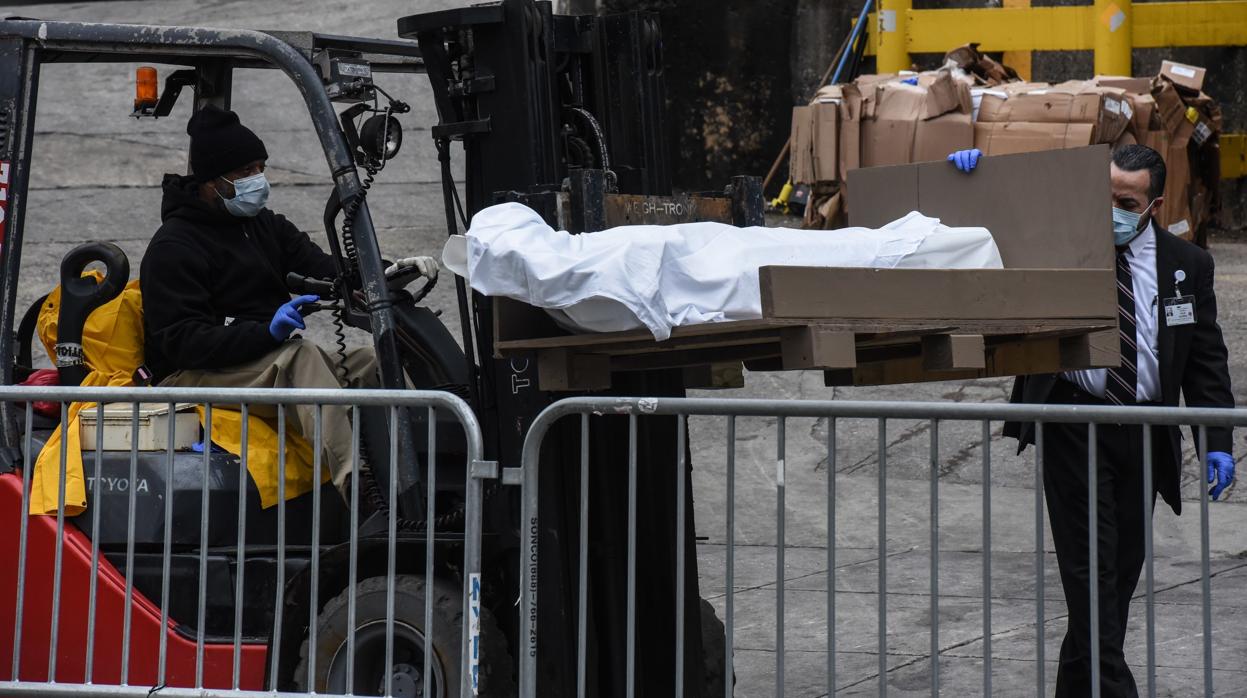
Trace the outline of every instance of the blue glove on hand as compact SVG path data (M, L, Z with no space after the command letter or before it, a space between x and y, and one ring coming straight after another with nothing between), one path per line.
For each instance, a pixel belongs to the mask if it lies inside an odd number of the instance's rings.
M1230 454L1222 452L1208 452L1206 458L1208 473L1208 483L1214 485L1208 492L1214 501L1231 485L1235 477L1235 463L1233 458Z
M286 340L296 330L305 328L304 320L298 309L303 305L319 301L319 295L304 295L293 299L277 309L269 325L269 332L275 341L281 342Z
M953 163L960 171L968 173L975 169L978 161L982 154L981 150L975 149L960 150L948 155L947 160Z

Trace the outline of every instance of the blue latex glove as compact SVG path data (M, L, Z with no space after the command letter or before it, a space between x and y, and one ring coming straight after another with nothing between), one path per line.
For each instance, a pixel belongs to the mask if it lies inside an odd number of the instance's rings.
M918 77L911 77L901 80L902 83L914 86L918 84Z
M974 149L960 150L948 155L947 160L953 163L960 171L968 173L975 169L978 161L982 155L982 151L976 148Z
M296 330L305 328L305 323L298 309L303 305L319 301L319 295L304 295L293 299L278 308L269 325L269 332L273 339L279 342L285 341Z
M1233 458L1230 454L1222 452L1208 452L1206 458L1208 473L1208 483L1214 485L1208 492L1214 501L1231 485L1235 477L1235 463Z

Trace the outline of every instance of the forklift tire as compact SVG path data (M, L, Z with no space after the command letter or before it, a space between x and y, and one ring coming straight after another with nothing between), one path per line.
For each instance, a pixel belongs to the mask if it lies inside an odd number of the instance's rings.
M702 693L703 698L718 698L725 695L726 683L728 679L725 654L726 646L726 635L724 623L717 617L715 608L703 597L700 601L704 674L704 685ZM731 680L734 688L735 678L734 672Z
M383 669L386 649L385 630L387 590L385 577L371 577L359 583L356 590L356 661L353 691L346 688L349 588L326 603L317 620L316 672L313 689L308 686L309 640L305 639L300 650L300 661L292 678L298 691L326 694L382 695L385 688ZM400 575L395 578L394 672L393 696L423 696L424 617L426 582L422 576ZM461 667L462 591L455 585L435 578L433 582L433 697L452 698L458 696ZM511 661L505 639L487 609L481 615L481 640L480 695L510 698L516 694Z

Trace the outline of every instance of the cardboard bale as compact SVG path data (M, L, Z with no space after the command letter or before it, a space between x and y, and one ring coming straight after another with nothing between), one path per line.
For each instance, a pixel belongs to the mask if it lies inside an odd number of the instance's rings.
M1189 199L1190 171L1186 145L1175 143L1171 135L1163 130L1150 130L1140 139L1140 143L1160 153L1166 164L1166 185L1163 193L1165 201L1155 216L1157 223L1174 234L1191 240L1196 228L1191 212Z
M1098 86L1123 89L1127 94L1150 94L1152 78L1140 77L1111 76L1098 75L1092 78L1091 82Z
M1206 72L1205 68L1164 60L1161 67L1160 75L1180 87L1198 94L1202 89Z
M1087 146L1093 144L1094 124L1082 123L995 122L979 122L974 125L974 147L979 149L986 155L1002 155Z
M1110 143L1116 140L1129 124L1133 111L1120 88L1101 87L1086 81L1071 81L1057 85L1013 92L1004 98L991 94L984 94L977 121L990 123L1009 122L1054 123L1062 124L1079 123L1094 124L1092 143Z
M866 167L911 163L917 123L925 111L927 92L922 88L901 83L892 83L876 87L873 118L864 118L861 124L861 166Z
M1161 128L1160 124L1156 117L1157 113L1157 103L1150 93L1142 94L1127 93L1126 98L1130 105L1133 115L1128 129L1134 136L1136 140L1141 142L1143 136L1147 131Z
M960 69L977 77L986 85L995 85L1017 80L1019 76L1015 70L981 53L977 49L978 43L971 43L951 50L945 54L945 63L950 61Z
M838 177L839 131L839 101L817 101L810 105L794 107L793 113L790 158L790 179L795 184L813 184L817 182L834 180Z
M866 167L909 163L944 159L949 152L973 146L972 100L969 87L965 82L954 79L948 71L933 71L917 76L917 86L897 81L873 84L874 98L864 102L874 110L863 109L861 125L861 166Z
M1185 145L1190 139L1194 132L1194 125L1186 117L1187 106L1171 82L1164 80L1159 80L1154 86L1152 95L1156 103L1157 113L1163 130L1167 132L1173 142Z
M1173 234L1191 240L1198 228L1197 222L1191 211L1190 198L1191 176L1190 164L1186 145L1170 143L1165 152L1166 172L1165 202L1161 209L1160 223Z
M795 106L793 110L791 124L789 163L790 171L789 178L795 184L808 184L814 181L812 150L814 146L812 114L812 106Z
M928 71L917 76L918 85L927 91L925 106L923 117L929 120L955 110L968 113L972 111L972 101L968 84L955 78L948 70Z

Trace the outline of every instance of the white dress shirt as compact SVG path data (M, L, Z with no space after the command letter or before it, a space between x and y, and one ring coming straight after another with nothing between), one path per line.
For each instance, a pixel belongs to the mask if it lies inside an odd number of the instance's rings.
M1153 223L1149 221L1147 228L1128 244L1125 253L1131 269L1134 294L1136 301L1136 337L1138 350L1136 398L1138 402L1159 402L1162 397L1160 383L1158 353L1158 319L1159 305L1157 277L1156 234ZM1106 396L1107 368L1064 372L1062 377L1086 392L1102 399Z

